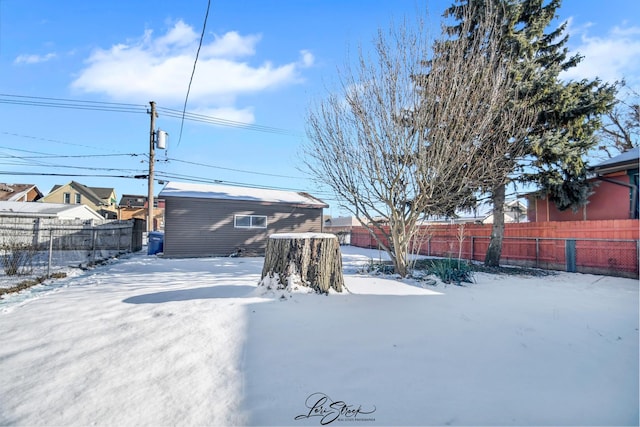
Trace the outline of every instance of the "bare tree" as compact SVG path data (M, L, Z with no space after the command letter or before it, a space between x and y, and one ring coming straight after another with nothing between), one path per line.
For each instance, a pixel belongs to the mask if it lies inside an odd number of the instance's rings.
M331 94L309 111L307 130L310 142L305 148L305 163L316 179L333 189L342 207L356 216L372 233L394 262L395 272L403 276L408 273L408 255L422 219L430 215L447 215L461 207L473 205L475 190L491 184L497 165L518 151L513 146L522 138L511 138L502 146L488 144L499 122L503 132L518 132L519 128L527 126L518 109L502 109L514 91L510 73L498 54L494 15L472 30L482 32L482 37L458 39L455 43L442 39L430 48L423 20L412 26L405 22L397 27L392 25L388 31L379 30L373 45L373 54L368 55L360 48L357 64L340 73L339 91Z
M640 95L637 90L628 87L624 81L619 84L620 86L627 89L623 95L620 91L615 107L610 112L605 115L605 119L603 125L597 134L599 142L597 149L606 153L606 157L612 157L620 153L631 149L638 146L640 142Z

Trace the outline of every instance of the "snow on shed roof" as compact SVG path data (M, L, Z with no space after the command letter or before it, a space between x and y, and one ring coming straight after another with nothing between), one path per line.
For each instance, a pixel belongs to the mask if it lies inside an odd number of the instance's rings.
M169 182L165 186L160 192L158 196L163 198L172 197L206 198L211 199L235 200L304 205L321 208L329 207L323 201L303 192L298 192L235 186Z
M5 216L20 216L33 217L37 216L44 217L56 217L62 219L91 219L102 220L103 218L96 212L84 205L74 205L53 203L33 202L0 201L0 215Z

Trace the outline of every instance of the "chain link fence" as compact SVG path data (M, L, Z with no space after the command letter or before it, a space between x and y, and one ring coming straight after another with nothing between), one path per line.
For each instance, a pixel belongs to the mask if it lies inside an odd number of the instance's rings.
M560 238L539 237L504 237L502 247L501 264L581 273L602 274L621 277L638 278L640 267L640 241L635 239ZM490 240L490 236L456 235L447 230L448 232L427 233L415 242L412 249L413 253L429 256L459 258L483 262ZM351 245L362 247L377 248L378 244L374 237L365 229L352 230Z
M142 227L133 221L114 221L94 226L93 222L35 219L13 219L9 221L5 219L0 224L0 288L11 288L22 282L51 277L61 270L71 267L85 268L109 258L122 254L139 250L142 246Z

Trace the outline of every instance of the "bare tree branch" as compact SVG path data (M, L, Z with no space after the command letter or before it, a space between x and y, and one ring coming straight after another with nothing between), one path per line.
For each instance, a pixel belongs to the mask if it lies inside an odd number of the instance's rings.
M317 179L333 188L342 206L357 217L376 237L381 247L391 255L396 272L404 276L408 273L407 257L421 220L428 215L444 215L474 203L476 190L495 185L497 167L513 170L512 163L519 154L520 135L532 119L526 109L504 108L507 103L513 103L514 85L512 74L499 55L495 16L487 13L487 19L478 26L467 30L480 32L481 37L452 40L444 37L429 49L424 21L411 26L405 21L398 27L393 26L387 31L379 30L372 54L368 55L360 48L357 64L340 74L339 92L330 94L308 113L307 131L310 142L305 148L305 164ZM499 132L508 138L496 138L495 132ZM503 181L506 174L498 175Z

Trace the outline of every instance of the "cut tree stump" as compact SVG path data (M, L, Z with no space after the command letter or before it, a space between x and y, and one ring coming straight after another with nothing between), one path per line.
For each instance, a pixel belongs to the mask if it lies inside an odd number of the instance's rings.
M264 264L261 277L261 283L265 283L265 278L278 278L280 288L284 289L297 281L300 285L309 287L320 293L328 293L330 288L338 292L342 292L344 281L342 273L342 262L339 242L335 234L323 233L287 233L270 235L267 244Z

